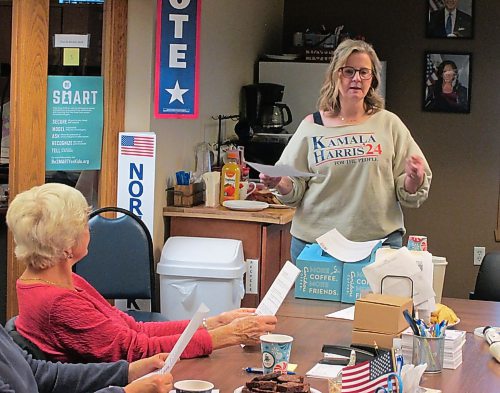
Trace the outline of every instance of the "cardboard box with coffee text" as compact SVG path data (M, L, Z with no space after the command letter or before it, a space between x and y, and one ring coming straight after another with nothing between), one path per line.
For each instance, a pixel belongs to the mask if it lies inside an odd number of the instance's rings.
M306 246L297 258L296 265L301 271L301 272L295 284L295 298L301 298L318 299L323 300L340 301L341 293L342 267L342 263L323 251L318 244L312 244Z

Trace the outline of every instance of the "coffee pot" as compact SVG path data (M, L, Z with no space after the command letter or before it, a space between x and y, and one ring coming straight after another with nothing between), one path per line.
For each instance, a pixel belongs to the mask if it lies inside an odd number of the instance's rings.
M285 126L292 122L292 117L290 109L286 104L282 103L274 103L274 104L263 107L261 117L262 128L271 132L279 132Z
M278 84L268 83L256 83L258 84L247 85L242 87L240 95L240 101L239 122L235 127L235 131L241 140L247 140L252 137L253 133L280 133L284 127L292 122L292 115L289 107L281 102L284 92L284 86Z

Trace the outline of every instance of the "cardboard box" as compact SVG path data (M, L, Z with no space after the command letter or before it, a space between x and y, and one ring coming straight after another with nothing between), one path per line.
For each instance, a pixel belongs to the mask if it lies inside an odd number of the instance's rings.
M381 246L380 241L372 250L371 254L366 258L357 262L344 262L343 264L341 301L344 303L349 303L353 304L360 298L362 293L371 291L369 284L362 270L362 268L375 261L376 252Z
M204 195L203 190L203 182L197 183L192 183L188 185L174 185L174 196L173 205L180 207L189 207L197 205L203 203L203 199Z
M304 298L326 300L339 301L341 296L342 263L323 251L318 244L312 244L305 247L297 259L296 265L301 271L301 272L295 284L295 297L300 298Z
M355 306L355 313L353 327L355 329L370 332L386 334L398 334L407 328L408 324L405 319L403 314L403 310L408 310L411 314L413 307L413 303L411 298L380 294L375 294L371 293L356 301Z
M402 332L391 334L383 333L379 333L368 331L353 329L352 336L352 344L360 344L365 345L372 346L376 343L379 348L384 349L391 349L393 346L393 338L401 337Z

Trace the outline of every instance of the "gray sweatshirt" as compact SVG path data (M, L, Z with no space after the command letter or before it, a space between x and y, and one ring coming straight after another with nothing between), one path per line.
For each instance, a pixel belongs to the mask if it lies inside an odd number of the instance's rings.
M113 363L85 364L71 364L55 363L34 359L15 344L2 326L0 324L0 393L43 393L47 392L58 393L87 393L91 392L108 393L124 393L123 389L114 385L123 386L127 384L128 376L128 364L125 360Z
M301 171L313 172L322 175L309 178L292 178L293 188L289 194L278 196L283 203L297 207L291 230L292 235L307 242L314 242L316 238L334 228L349 240L356 241L364 241L380 239L397 230L405 231L403 216L401 207L418 207L427 199L431 181L432 173L421 150L402 121L395 114L382 109L361 124L326 127L303 120L283 152L278 164L288 164ZM425 173L423 183L415 194L410 194L404 190L405 162L412 155L417 155L425 159Z

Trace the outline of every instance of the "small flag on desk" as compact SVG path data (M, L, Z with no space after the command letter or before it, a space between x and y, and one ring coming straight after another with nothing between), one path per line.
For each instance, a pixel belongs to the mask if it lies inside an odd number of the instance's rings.
M134 136L125 135L121 136L120 147L121 154L126 155L138 156L149 157L153 157L154 153L155 145L154 137L150 136Z
M344 367L342 371L342 393L372 393L379 387L388 387L388 383L387 374L394 372L394 361L392 351L389 351L377 357L370 361L363 362L356 365Z

